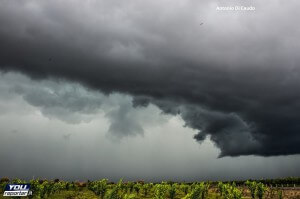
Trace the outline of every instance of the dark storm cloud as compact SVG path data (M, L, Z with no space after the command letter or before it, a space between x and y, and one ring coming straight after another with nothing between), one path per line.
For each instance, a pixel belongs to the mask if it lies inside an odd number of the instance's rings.
M113 135L118 137L122 137L130 135L143 134L144 132L143 128L142 127L136 119L131 113L130 110L132 108L127 105L129 104L123 104L117 109L113 110L107 114L108 117L111 123L109 130L109 132Z
M76 81L90 87L107 93L120 92L135 96L135 106L153 103L169 114L180 114L187 126L200 131L194 138L201 141L208 135L222 151L220 156L257 155L280 155L300 153L300 128L298 120L300 117L299 90L299 41L300 27L293 25L298 15L297 6L300 2L292 1L285 5L280 1L273 1L266 5L259 1L252 1L259 9L254 13L217 13L214 6L219 2L178 1L174 2L136 1L123 2L113 1L90 1L86 2L80 1L67 2L55 1L2 1L0 9L0 55L0 66L3 71L14 70L21 71L37 79L51 77ZM121 111L110 114L121 117L111 126L110 132L119 132L125 120L129 119ZM129 131L141 131L140 126L131 123ZM26 100L36 103L41 102L34 97ZM204 21L204 25L198 25Z
M237 155L246 154L254 154L258 151L263 147L261 143L259 143L259 137L253 137L256 136L252 134L253 130L252 126L241 119L237 114L233 113L225 113L217 111L207 110L202 108L198 105L178 105L163 101L158 101L153 99L148 101L150 101L158 106L162 110L166 113L175 115L180 114L184 121L186 126L200 131L193 137L200 142L204 141L208 134L210 135L210 139L215 143L217 147L221 149L220 157L225 156L229 154L233 156ZM140 105L145 106L145 98L141 99L141 103L137 97L134 102L135 106L139 106Z
M118 139L139 134L139 135L143 135L144 131L145 121L149 124L154 123L157 125L165 121L159 121L153 117L144 117L145 114L151 114L152 112L143 113L144 108L134 108L132 104L132 98L128 96L124 95L113 94L108 96L102 94L96 91L88 89L76 83L72 83L64 81L55 81L51 80L37 81L32 81L26 76L15 73L8 73L4 74L0 73L0 101L3 100L3 104L8 101L14 101L14 105L20 103L20 102L12 100L19 97L29 104L38 108L43 115L50 119L58 119L69 124L73 124L86 123L90 122L97 117L104 115L110 125L109 126L108 131L113 137ZM69 140L71 134L63 135L64 139ZM5 109L0 106L1 113L5 114ZM8 111L15 108L9 107Z

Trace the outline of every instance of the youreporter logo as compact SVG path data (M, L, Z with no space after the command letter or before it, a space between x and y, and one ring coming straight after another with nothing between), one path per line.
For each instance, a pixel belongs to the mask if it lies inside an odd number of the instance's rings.
M30 190L30 184L7 184L5 188L3 196L27 196L32 194Z

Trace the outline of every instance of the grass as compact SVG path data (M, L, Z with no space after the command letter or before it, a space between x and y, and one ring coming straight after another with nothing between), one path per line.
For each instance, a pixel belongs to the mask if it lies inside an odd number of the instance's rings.
M91 191L86 188L82 188L81 190L76 190L78 191L72 190L66 191L68 190L61 191L50 196L45 198L49 199L99 199L100 197L96 195ZM152 199L153 197L153 193L151 190L147 195L146 197L143 192L142 192L135 196L137 197L134 199ZM207 198L208 199L221 199L219 196L219 194L212 192L210 192ZM183 192L179 191L177 191L175 199L180 199L184 197L185 195ZM0 199L6 199L11 198L9 197L4 197L3 194L1 192ZM26 199L29 197L21 197L21 199ZM16 198L18 197L10 197L12 198ZM136 192L132 192L135 194L136 194ZM36 199L38 198L33 198Z
M82 186L76 185L75 187L69 188L71 190L63 189L51 195L44 198L48 199L100 199L100 197L86 187L88 185ZM269 189L275 191L271 195L266 192L271 193L270 191L266 191L264 199L278 199L278 190L282 190L283 195L285 199L300 199L300 189L284 189L280 187L278 188ZM142 188L138 194L135 190L130 193L135 195L135 199L154 199L154 187L149 189L148 188L148 193L146 197ZM217 192L217 188L215 186L211 186L208 195L205 199L225 199ZM251 199L249 190L245 186L241 186L238 188L242 191L243 195L242 199ZM176 195L175 199L182 199L186 194L184 193L182 188L177 188ZM0 186L0 199L15 198L19 198L17 197L3 197L3 186ZM112 189L116 184L114 185L109 185L105 195L108 195ZM168 192L166 195L166 199L170 198ZM23 199L27 199L28 197L18 197ZM36 195L33 199L39 199ZM191 192L191 188L189 188L189 192ZM127 194L129 194L129 188Z

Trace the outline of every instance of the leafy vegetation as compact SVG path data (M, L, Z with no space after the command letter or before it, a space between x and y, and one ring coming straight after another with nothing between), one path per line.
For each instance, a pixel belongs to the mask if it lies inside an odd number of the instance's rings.
M166 182L158 183L144 183L144 181L132 182L124 182L121 180L117 183L110 182L106 179L83 182L68 182L57 179L53 180L33 179L29 181L25 181L20 179L15 179L11 180L7 178L1 178L0 183L1 199L5 187L8 183L13 184L30 183L33 195L26 198L40 199L47 198L59 198L76 199L82 198L115 199L142 199L140 198L153 199L240 199L244 198L263 199L275 198L278 199L287 198L287 195L284 195L285 191L281 186L276 187L265 184L260 181L247 181L242 184L234 182L205 182L183 183ZM293 197L300 198L300 196L294 194Z

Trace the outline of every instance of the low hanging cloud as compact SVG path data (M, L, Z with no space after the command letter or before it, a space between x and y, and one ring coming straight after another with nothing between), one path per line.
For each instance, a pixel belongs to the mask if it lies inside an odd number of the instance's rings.
M32 0L24 2L11 0L1 2L0 13L0 55L0 68L4 71L20 71L37 80L50 78L73 81L106 94L117 92L133 96L135 108L152 104L158 106L164 113L176 115L180 114L187 126L200 131L194 138L201 142L207 135L221 150L220 156L261 155L266 156L300 154L300 128L298 120L300 116L299 95L298 91L300 80L299 71L300 27L293 24L299 16L297 9L299 2L293 1L283 5L280 0L263 2L257 0L251 1L258 8L256 13L217 13L214 7L221 2L215 1L148 1L141 2L133 0L124 2L110 1L85 2L81 1L40 1ZM113 111L107 116L114 118L110 130L112 134L123 131L124 123L129 122L128 132L142 132L142 127L137 125L131 117L126 114L126 109L121 108L117 111ZM31 95L24 95L26 100L35 105L56 103L48 97L36 99L33 90ZM44 113L50 115L59 112L64 119L64 110L44 109ZM66 109L70 112L85 112L95 108L89 106L79 110ZM81 97L83 101L97 105L102 101ZM229 0L226 4L234 2Z
M109 125L108 131L110 139L118 139L138 135L143 135L144 131L143 127L147 127L152 124L159 125L165 123L168 119L162 120L163 116L159 120L150 114L156 115L159 112L157 108L153 106L146 109L144 107L134 108L132 102L132 96L116 94L106 95L99 92L92 90L86 88L77 83L62 81L45 80L41 81L34 81L23 75L15 73L8 73L4 74L0 73L0 86L0 101L4 102L0 104L4 104L19 97L29 104L38 108L44 116L50 119L57 119L70 124L88 123L95 119L99 114L105 117ZM69 140L71 134L63 135L64 139Z

